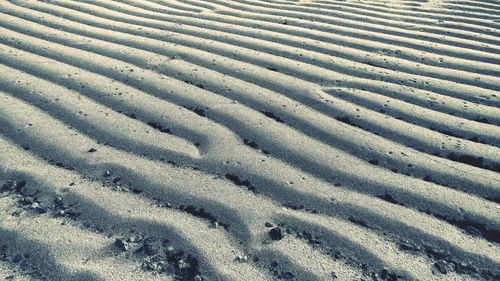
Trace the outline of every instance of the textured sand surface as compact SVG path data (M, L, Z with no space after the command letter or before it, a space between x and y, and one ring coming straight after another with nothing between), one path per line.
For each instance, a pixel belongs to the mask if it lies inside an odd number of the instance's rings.
M495 0L451 1L323 0L0 0L0 279L23 280L500 280L500 2Z

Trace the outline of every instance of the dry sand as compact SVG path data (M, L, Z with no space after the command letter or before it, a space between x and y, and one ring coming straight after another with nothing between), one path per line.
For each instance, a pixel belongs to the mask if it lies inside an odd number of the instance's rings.
M452 1L328 0L9 0L0 0L0 278L19 280L500 280L500 2L495 0Z

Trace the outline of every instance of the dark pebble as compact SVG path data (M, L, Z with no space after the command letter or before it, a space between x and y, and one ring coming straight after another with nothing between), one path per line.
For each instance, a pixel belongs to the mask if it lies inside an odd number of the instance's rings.
M290 272L284 272L281 277L283 278L281 279L290 280L294 279L294 274Z
M88 150L89 153L93 153L98 151L94 148L92 148Z
M381 278L383 279L387 279L389 272L387 268L383 268L381 274Z
M283 238L283 234L281 229L277 227L273 227L269 232L269 234L272 240L281 240Z
M129 250L129 246L127 242L124 241L124 239L116 239L115 241L115 245L122 251L127 251Z
M63 205L63 199L61 197L57 197L54 199L54 203L59 206L59 205Z

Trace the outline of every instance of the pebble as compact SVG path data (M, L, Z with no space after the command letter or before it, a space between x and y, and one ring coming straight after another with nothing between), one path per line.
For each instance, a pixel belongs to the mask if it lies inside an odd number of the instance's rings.
M186 262L182 259L181 258L178 262L178 265L179 269L185 269L190 268L190 264Z
M269 232L269 234L272 240L280 240L284 237L282 231L279 227L273 227Z
M248 261L248 256L244 255L242 256L237 256L236 259L237 261L243 263Z
M64 204L63 203L63 199L60 197L56 197L54 200L55 204L60 205Z
M34 202L30 205L30 209L37 209L39 207L39 203L35 202Z
M167 255L171 254L175 252L175 248L172 246L168 246L166 249L166 251Z
M142 241L142 236L140 235L134 235L136 236L131 236L128 238L128 242L132 243L136 243Z
M384 267L382 270L381 274L381 278L383 279L387 279L387 278L389 274L389 273L388 269Z
M265 226L268 227L275 227L275 225L273 223L269 222L265 222Z
M129 246L128 243L123 240L124 239L119 238L115 240L115 245L122 251L127 251L129 250Z

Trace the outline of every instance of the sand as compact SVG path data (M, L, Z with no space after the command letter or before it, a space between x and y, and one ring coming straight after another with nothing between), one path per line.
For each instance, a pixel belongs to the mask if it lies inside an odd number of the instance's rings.
M0 0L0 279L13 280L500 280L500 2L492 0L456 1L323 0L43 0Z

